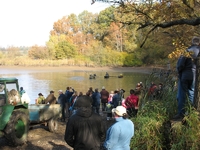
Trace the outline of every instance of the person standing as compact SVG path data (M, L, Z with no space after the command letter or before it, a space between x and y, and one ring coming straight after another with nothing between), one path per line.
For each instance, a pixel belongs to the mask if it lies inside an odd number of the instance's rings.
M193 61L193 65L192 69L193 73L193 82L191 88L189 90L188 96L191 103L193 106L194 98L195 83L196 77L196 60L198 56L200 53L199 54L200 50L200 38L198 37L193 37L192 42L192 44L189 48L188 46L187 52L189 52L191 57L192 57Z
M101 92L100 91L101 97L102 111L105 111L106 107L106 103L108 103L109 93L105 88L103 85Z
M92 95L94 92L92 87L90 87L86 94L88 96L92 96Z
M38 97L36 100L36 104L45 104L45 98L41 92L40 94L39 92Z
M114 91L111 91L109 95L108 102L108 103L112 102L113 97L114 95Z
M67 144L72 147L76 150L98 150L100 149L100 145L103 141L105 137L105 131L104 129L102 117L98 114L92 111L92 98L88 96L84 95L77 98L75 105L76 110L75 114L70 117L67 123L64 138Z
M66 98L65 105L66 109L65 107L66 111L66 117L69 118L70 112L69 107L70 109L70 99L74 93L75 90L71 87L67 87L65 93Z
M65 93L64 95L62 90L59 90L58 92L59 94L58 101L59 105L60 103L61 109L62 114L61 121L65 122L66 117L66 113L65 115L66 111L65 109L66 109L65 105L66 99Z
M99 114L100 104L101 95L98 90L98 89L97 87L92 95L93 103L92 101L92 106L94 111Z
M114 95L111 103L113 107L114 108L115 108L119 105L122 105L120 104L121 98L120 91L116 90L114 91Z
M193 65L192 58L181 55L178 60L177 63L177 68L179 80L178 83L178 91L177 95L178 107L178 112L173 118L173 120L180 120L184 118L185 112L185 106L188 93L188 91L192 89L193 79L193 70L192 72Z
M131 139L134 135L134 125L132 121L127 118L128 114L127 116L126 108L125 108L122 106L117 106L116 108L112 109L112 112L116 121L107 131L106 135L106 139L103 145L106 150L130 150L130 143Z
M20 87L20 92L19 90L20 94L21 98L23 94L27 92L22 88L24 87Z
M136 94L135 96L135 92L132 88L130 91L130 95L125 99L126 110L127 109L129 116L134 117L132 116L136 116L138 111L138 106L139 98Z
M54 91L52 90L51 89L50 93L45 100L45 104L49 103L50 104L56 104L57 103L56 98L54 95Z

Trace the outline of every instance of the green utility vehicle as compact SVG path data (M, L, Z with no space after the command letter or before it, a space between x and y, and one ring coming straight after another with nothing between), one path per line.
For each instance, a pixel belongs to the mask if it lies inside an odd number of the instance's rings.
M27 141L27 137L29 128L29 116L28 103L22 103L20 94L19 89L18 79L14 78L0 78L0 137L1 137L5 136L13 145L18 146L16 145L21 145Z

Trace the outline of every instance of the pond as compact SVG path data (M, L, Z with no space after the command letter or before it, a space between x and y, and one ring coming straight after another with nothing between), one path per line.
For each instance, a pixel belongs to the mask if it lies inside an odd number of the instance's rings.
M56 71L49 70L43 71L37 71L35 70L33 71L29 69L27 70L22 69L18 70L6 69L1 69L0 73L0 77L14 77L18 78L19 82L19 86L24 88L31 100L31 104L35 103L35 99L38 97L38 93L41 93L46 97L52 89L53 90L55 91L55 96L58 97L58 90L63 90L65 93L66 87L73 87L76 91L86 93L89 88L89 87L93 87L93 89L97 88L101 90L104 85L106 89L106 90L111 91L122 88L126 91L125 96L126 98L129 94L129 90L136 87L137 82L144 82L146 77L149 75L145 73L130 72L110 71L108 72L111 77L105 79L104 76L106 72L107 71L97 71L99 72L91 71L83 71L79 70L71 71L62 71L64 70ZM96 74L96 78L94 79L89 79L90 74ZM118 78L119 74L123 74L123 78Z

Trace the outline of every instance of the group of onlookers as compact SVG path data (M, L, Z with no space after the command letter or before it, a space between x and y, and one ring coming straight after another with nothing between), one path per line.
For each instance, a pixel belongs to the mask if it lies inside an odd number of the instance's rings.
M65 139L66 143L75 149L106 149L115 150L119 149L128 150L130 149L130 141L134 134L134 126L133 122L128 119L128 117L133 117L137 115L138 105L139 101L139 97L137 91L139 88L134 89L130 89L130 95L125 98L124 96L125 90L121 89L117 89L109 93L103 85L101 91L97 88L93 89L91 86L85 94L81 92L79 93L71 87L67 87L65 93L61 90L58 91L59 95L57 101L56 100L55 96L54 96L56 103L60 104L62 112L62 116L61 121L67 121L65 135ZM41 92L38 95L37 103L50 103L52 104L50 100L47 101L48 97L52 94L52 90L49 96L45 99ZM108 127L105 123L104 119L100 112L107 113L107 120L111 120L114 121L112 125Z
M45 98L41 92L40 94L39 92L38 97L35 101L36 104L56 104L57 102L56 98L54 94L54 91L51 90L48 96Z
M67 144L74 148L74 150L84 149L85 150L93 149L96 150L104 149L115 150L130 150L130 141L134 134L134 126L133 122L128 119L128 115L125 107L121 106L117 106L116 108L112 109L112 113L114 120L115 118L115 123L111 126L108 129L102 116L97 113L92 109L92 105L93 101L92 95L94 96L95 91L91 96L85 95L78 97L75 103L76 113L70 117L67 123L64 138Z

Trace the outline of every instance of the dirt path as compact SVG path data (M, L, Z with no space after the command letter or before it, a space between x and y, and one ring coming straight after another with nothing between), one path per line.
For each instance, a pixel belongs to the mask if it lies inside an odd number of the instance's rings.
M48 127L47 127L43 125L37 125L30 129L28 135L28 141L24 145L15 147L11 146L11 144L5 139L7 138L0 138L0 149L3 150L14 150L12 149L19 150L73 150L64 140L64 136L66 125L66 123L64 122L60 122L59 120L58 125L58 130L54 133L48 131ZM105 123L105 128L106 128L110 127L113 123L113 121L107 121L105 116L107 115L105 114L104 113L103 119Z
M0 149L5 150L9 150L13 149L20 150L72 150L72 148L66 144L66 143L64 140L64 134L66 126L67 125L63 122L59 122L58 127L58 129L56 133L49 132L47 127L43 125L37 125L30 129L28 135L28 142L25 144L21 146L16 147L12 147L8 141L4 138L1 138L0 141Z

